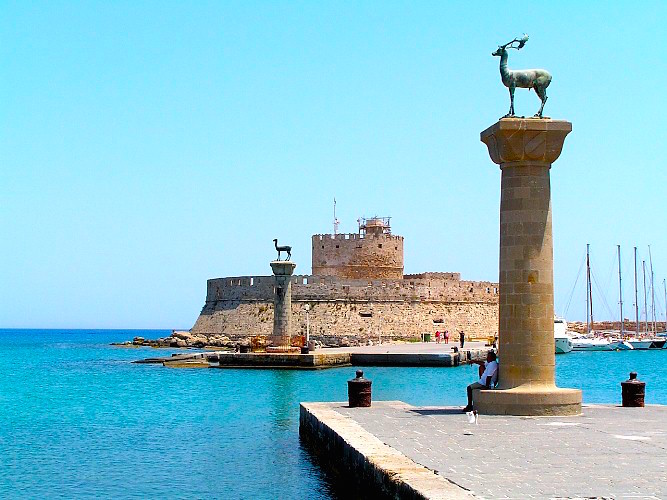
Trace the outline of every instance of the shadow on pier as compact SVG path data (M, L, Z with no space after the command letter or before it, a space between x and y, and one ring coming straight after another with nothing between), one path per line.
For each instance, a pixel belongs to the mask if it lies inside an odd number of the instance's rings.
M461 408L429 408L427 409L419 409L407 410L414 413L424 416L447 415L461 415Z

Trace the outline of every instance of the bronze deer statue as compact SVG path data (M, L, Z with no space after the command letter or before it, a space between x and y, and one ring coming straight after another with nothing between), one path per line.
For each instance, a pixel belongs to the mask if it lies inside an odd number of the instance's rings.
M274 241L275 248L278 252L278 260L280 260L281 251L282 252L286 252L287 256L286 261L290 260L291 256L291 246L278 246L278 240L274 238L273 242Z
M510 97L510 106L509 113L503 117L514 117L514 92L516 87L523 88L534 89L536 93L541 100L541 106L538 112L533 116L542 118L543 109L547 99L546 89L551 82L552 78L551 74L547 71L542 69L510 70L507 67L508 54L507 49L511 48L518 50L522 48L528 40L529 36L524 34L522 38L517 38L503 45L498 46L498 49L491 55L500 57L500 71L502 82L509 89ZM518 46L514 46L513 43L518 43Z

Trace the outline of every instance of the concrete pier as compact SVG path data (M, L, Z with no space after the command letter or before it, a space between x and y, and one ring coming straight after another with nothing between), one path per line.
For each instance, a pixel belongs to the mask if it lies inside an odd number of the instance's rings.
M474 396L475 406L481 413L519 415L572 415L581 413L581 391L556 388L555 375L553 275L553 249L550 174L551 165L560 156L565 138L572 129L571 122L546 119L525 119L511 118L501 120L481 133L481 139L487 146L492 161L500 166L502 172L500 214L499 325L499 390L483 390Z
M472 360L484 359L489 348L478 342L472 342L470 348L455 353L449 346L441 344L395 344L359 347L319 349L306 354L279 352L258 352L244 353L224 351L213 351L149 358L135 362L142 363L164 364L171 366L184 366L191 367L195 364L217 368L272 368L295 369L320 369L347 366L428 367L454 367L468 363Z
M374 488L374 492L363 494L369 498L383 496L390 498L667 498L667 430L663 427L667 417L667 406L652 405L642 408L626 408L610 405L584 405L582 415L569 417L481 416L477 424L470 424L458 407L417 407L397 401L374 402L371 408L349 408L346 403L302 403L300 410L300 434L321 457L322 464L349 482L356 479L363 491Z

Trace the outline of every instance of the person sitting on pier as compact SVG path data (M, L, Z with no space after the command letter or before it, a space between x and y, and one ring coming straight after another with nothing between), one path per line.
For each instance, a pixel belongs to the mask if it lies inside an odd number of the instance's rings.
M497 381L498 375L498 365L496 353L493 350L488 351L486 361L472 360L473 363L480 365L479 371L480 375L480 380L467 386L467 406L461 411L468 412L473 410L473 390L478 389L490 389L494 387Z

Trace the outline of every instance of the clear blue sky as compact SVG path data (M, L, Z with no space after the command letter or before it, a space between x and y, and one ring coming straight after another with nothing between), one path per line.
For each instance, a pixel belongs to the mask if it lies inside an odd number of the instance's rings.
M190 328L204 303L206 278L269 273L273 238L292 245L298 273L310 274L310 235L332 231L332 198L336 196L342 232L354 232L358 216L393 216L393 232L405 236L405 272L458 271L464 279L497 280L500 170L491 162L478 134L508 111L508 95L499 78L498 59L490 55L497 45L525 32L531 37L523 51L510 53L509 68L543 67L554 75L545 114L572 121L574 129L552 171L556 310L564 311L588 242L592 245L594 269L611 311L600 305L598 317L616 317L615 244L622 244L627 309L632 305L632 246L646 259L651 244L660 312L664 311L662 281L667 275L667 236L665 232L666 52L667 2L513 2L509 3L381 2L2 2L0 13L0 327ZM532 116L540 103L533 92L516 90L516 112ZM586 306L580 280L566 319L584 319Z

